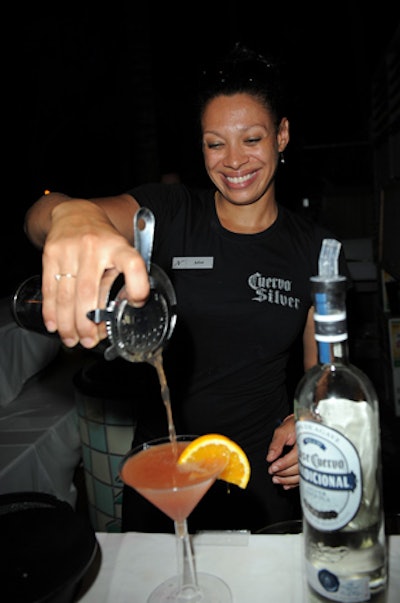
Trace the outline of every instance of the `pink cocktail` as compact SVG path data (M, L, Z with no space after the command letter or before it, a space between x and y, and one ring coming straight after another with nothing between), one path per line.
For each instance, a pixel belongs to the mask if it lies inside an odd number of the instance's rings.
M149 596L148 603L180 601L191 603L204 602L211 603L215 602L228 603L232 601L230 590L222 580L209 574L197 574L190 539L187 528L187 518L200 500L225 468L226 459L217 459L200 465L192 464L178 465L178 457L182 451L195 436L177 436L173 442L167 437L148 442L132 450L126 455L121 464L120 475L125 484L132 487L150 502L174 521L176 537L181 545L181 566L179 575L164 582Z
M197 504L224 468L226 461L222 459L215 459L205 467L178 465L177 460L180 454L187 445L188 441L178 441L174 444L168 442L142 449L138 453L128 457L121 470L121 477L124 482L132 487L174 521L182 521L187 518Z

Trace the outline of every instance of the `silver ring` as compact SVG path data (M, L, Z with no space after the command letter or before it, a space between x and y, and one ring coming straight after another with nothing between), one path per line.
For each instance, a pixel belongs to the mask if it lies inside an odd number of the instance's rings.
M76 278L76 275L74 275L70 273L58 273L54 275L54 278L58 281L60 281L63 277L71 279L72 278Z

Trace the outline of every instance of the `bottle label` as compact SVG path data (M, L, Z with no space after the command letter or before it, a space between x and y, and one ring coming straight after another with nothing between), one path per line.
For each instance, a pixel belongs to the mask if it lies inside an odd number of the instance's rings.
M296 427L297 441L299 454L300 492L303 514L310 525L316 529L324 531L340 530L350 522L357 513L361 503L363 487L361 465L358 453L352 442L337 430L313 421L296 421Z
M323 568L317 568L312 564L307 562L306 567L307 579L310 586L318 593L326 599L342 603L358 603L361 601L370 601L369 576L356 576L352 578L340 578L327 569Z

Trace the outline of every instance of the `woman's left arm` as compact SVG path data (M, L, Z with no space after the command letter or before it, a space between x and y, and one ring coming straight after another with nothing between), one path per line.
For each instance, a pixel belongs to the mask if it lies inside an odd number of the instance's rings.
M270 464L268 471L272 477L273 482L282 485L284 489L290 489L298 486L299 482L298 456L297 451L294 415L289 415L284 420L275 430L268 451L266 459ZM303 334L303 362L305 371L313 367L317 362L318 357L317 350L317 346L314 335L314 312L312 306L308 313L305 328ZM286 455L281 456L286 446L289 450Z
M304 370L306 371L316 365L318 361L318 351L317 344L315 340L314 313L314 309L312 305L309 310L305 326L303 333L303 362Z

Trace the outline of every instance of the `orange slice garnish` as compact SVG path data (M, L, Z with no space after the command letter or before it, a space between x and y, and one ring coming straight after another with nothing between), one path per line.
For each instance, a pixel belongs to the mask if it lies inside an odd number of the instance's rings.
M250 465L246 454L240 446L230 439L225 436L218 434L206 434L191 441L181 454L178 460L178 465L183 465L187 463L198 463L203 464L222 457L226 459L226 466L218 476L218 478L238 486L244 489L247 485L250 478Z

